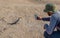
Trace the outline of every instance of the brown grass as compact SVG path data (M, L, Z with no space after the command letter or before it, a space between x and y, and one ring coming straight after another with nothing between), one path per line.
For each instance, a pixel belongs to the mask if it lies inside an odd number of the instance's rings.
M43 27L46 22L48 25L49 22L42 21L38 20L35 19L34 15L37 14L38 14L38 16L44 17L48 16L43 12L44 6L45 5L44 2L39 3L38 2L39 0L37 2L37 4L35 0L31 1L33 0L0 0L0 38L44 38L43 33L44 35L44 31ZM20 19L17 24L12 25L6 24L9 22L15 21L16 19L16 18L20 17L21 17L21 21ZM57 10L58 8L59 10L59 5L57 5ZM56 2L54 0L51 2L55 3ZM46 1L45 0L45 4L46 2L47 1L50 2L47 0ZM56 4L60 3L57 1L59 1L60 0L56 1L57 2L59 3ZM3 21L5 20L8 22ZM42 1L44 0L40 0ZM2 18L4 19L1 19Z

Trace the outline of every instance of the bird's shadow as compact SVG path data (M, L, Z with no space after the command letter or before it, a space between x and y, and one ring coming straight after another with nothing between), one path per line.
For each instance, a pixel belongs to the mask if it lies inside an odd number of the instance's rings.
M49 36L45 30L44 35L44 37L47 38L60 38L60 31L55 31L50 35Z

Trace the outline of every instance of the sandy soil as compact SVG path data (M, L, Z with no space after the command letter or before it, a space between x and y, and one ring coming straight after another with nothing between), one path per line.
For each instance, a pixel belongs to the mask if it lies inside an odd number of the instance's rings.
M43 27L46 22L48 25L49 22L38 20L36 20L34 15L37 14L38 16L45 17L48 15L44 13L43 10L46 3L51 3L49 2L56 4L57 6L56 5L57 9L60 9L59 7L60 5L59 6L60 2L59 3L60 0L55 0L57 1L53 0L49 0L51 1L46 0L42 1L44 0L39 1L41 0L0 0L0 38L44 38L44 31ZM11 23L17 20L19 17L20 19L17 23L12 25L8 23Z

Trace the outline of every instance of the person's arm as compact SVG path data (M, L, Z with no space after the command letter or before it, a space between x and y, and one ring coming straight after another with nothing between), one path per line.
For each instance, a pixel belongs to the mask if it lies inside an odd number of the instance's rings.
M44 21L50 21L50 17L45 17L41 19Z
M46 29L46 32L50 35L51 35L55 28L57 21L57 20L53 15L50 20L50 24L49 25Z
M50 21L50 17L44 17L42 18L37 16L36 20L37 19L38 20L49 21Z
M35 14L36 21L37 20L41 20L46 21L50 21L50 17L39 17L39 16Z

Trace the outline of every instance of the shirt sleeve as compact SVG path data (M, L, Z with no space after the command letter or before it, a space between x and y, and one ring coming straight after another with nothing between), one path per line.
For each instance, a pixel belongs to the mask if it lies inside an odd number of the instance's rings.
M57 21L55 17L53 16L51 16L50 23L48 27L46 28L46 32L50 35L51 35L55 28Z
M50 17L45 17L41 19L44 21L50 21Z

